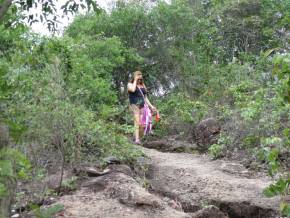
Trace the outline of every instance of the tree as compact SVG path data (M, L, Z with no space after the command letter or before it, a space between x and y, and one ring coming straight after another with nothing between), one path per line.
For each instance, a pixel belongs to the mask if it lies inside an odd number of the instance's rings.
M7 191L6 190L6 195L3 197L0 196L0 216L7 217L9 217L10 211L9 211L13 196L13 188L15 185L14 183L11 187L5 188ZM0 151L8 146L8 138L9 136L7 126L4 126L6 125L0 123ZM4 185L6 185L8 182L5 177L2 182L0 177L0 192L2 188L3 189L4 189ZM1 168L4 166L0 165L0 169ZM2 161L1 159L0 161ZM1 178L1 174L0 176ZM12 191L11 189L12 187Z
M49 1L41 0L15 0L17 1L9 0L0 0L0 25L5 21L5 18L9 11L9 9L14 8L14 13L17 11L22 12L26 12L23 17L31 24L35 22L46 22L48 29L52 31L56 31L59 16L60 15L56 14L57 10L57 5L56 7L57 1L55 0L47 0ZM61 7L62 11L66 16L69 12L73 14L83 9L98 11L100 10L95 0L90 0L81 1L73 0L67 0ZM41 8L40 14L32 10L36 8Z

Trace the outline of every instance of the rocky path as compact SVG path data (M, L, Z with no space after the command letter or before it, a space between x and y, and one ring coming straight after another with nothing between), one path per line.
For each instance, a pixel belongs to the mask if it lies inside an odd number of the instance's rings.
M111 170L110 173L84 181L80 190L71 195L62 196L57 203L61 203L65 206L65 210L56 217L87 218L94 218L98 217L103 218L134 217L138 218L149 217L168 217L219 218L229 217L234 218L266 218L279 217L277 213L279 206L279 198L265 198L262 194L262 190L271 182L269 178L265 177L260 178L248 171L242 166L236 163L219 160L212 161L208 157L204 156L182 153L165 153L152 149L142 148L144 152L151 160L140 159L139 164L135 166L137 170L141 175L143 171L139 168L146 169L146 177L137 182L130 168L123 165L110 165ZM145 183L145 187L140 186Z
M264 217L274 217L279 207L279 198L265 198L262 193L263 189L271 183L270 179L266 177L259 178L250 172L241 165L236 163L219 160L211 161L208 156L204 156L182 153L165 153L150 149L143 148L144 151L151 159L148 172L148 177L152 190L161 194L178 200L182 206L184 212L193 212L205 205L212 204L218 206L222 211L227 212L229 216L237 218L242 217Z
M157 218L161 217L166 218L189 218L190 216L180 210L177 210L171 207L160 198L150 193L137 182L133 177L131 169L125 165L114 165L110 167L110 173L99 177L89 179L82 184L82 188L72 195L66 195L60 198L57 203L65 205L65 210L58 214L57 217L82 218L138 218L143 218L147 217Z

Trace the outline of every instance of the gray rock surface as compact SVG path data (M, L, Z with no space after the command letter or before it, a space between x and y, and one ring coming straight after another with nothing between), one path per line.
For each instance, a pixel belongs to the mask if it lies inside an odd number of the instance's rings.
M194 130L194 133L195 139L201 150L207 150L211 144L213 144L217 142L217 136L220 132L221 128L218 122L213 118L207 118L207 119L200 121L196 126Z
M110 167L111 171L110 173L97 177L91 178L83 183L82 188L71 195L66 195L59 198L56 204L63 204L65 209L55 217L86 218L111 218L115 217L140 218L190 218L192 216L181 211L178 211L168 205L157 196L148 192L145 188L141 187L132 176L132 173L128 167L120 165L114 165L114 167Z
M108 218L117 217L140 218L237 218L277 218L279 207L279 197L269 198L264 197L262 193L263 189L271 183L271 179L265 176L259 177L254 175L238 163L219 160L212 161L209 157L185 153L164 153L153 149L141 148L148 158L140 157L134 169L139 176L137 183L136 173L133 173L129 167L125 165L113 164L109 166L110 171L106 174L96 177L90 177L82 183L81 188L74 193L70 195L61 196L56 203L64 205L65 209L58 217ZM142 184L146 186L150 191L142 186Z
M190 153L195 152L198 148L199 147L195 144L177 140L163 139L159 140L145 142L144 141L143 146L147 148L151 148L156 149L161 151L172 152L185 152Z
M157 150L142 148L146 155L151 158L151 164L148 170L148 179L152 189L156 192L162 194L171 198L176 199L182 204L184 212L194 212L202 208L204 204L213 204L224 210L232 217L238 218L247 217L253 218L258 217L268 218L269 217L275 217L279 208L279 197L269 198L263 196L262 192L264 188L268 186L271 182L270 178L251 178L247 172L247 170L240 165L220 160L211 161L209 157L183 153L162 153Z
M215 206L212 205L208 206L192 214L192 218L229 218L228 215L220 211L216 206Z

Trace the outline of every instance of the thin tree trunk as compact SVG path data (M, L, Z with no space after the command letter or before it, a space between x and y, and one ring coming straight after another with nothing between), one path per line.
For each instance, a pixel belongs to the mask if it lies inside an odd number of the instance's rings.
M61 144L59 149L62 157L62 161L61 172L59 184L58 191L58 196L61 192L62 185L64 172L65 162L65 150L63 144L62 146Z
M0 196L0 217L10 217L11 206L13 201L15 188L16 188L16 183L15 179L7 177L0 177L0 183L4 184L6 193L2 196ZM9 144L9 134L8 127L5 125L1 123L0 124L0 153L1 151L1 150L6 148Z
M9 140L9 131L7 126L1 123L0 124L0 149L6 148L8 146Z
M5 186L6 192L3 197L2 195L0 198L0 218L6 218L10 217L11 213L11 208L14 198L14 192L16 188L16 183L15 179L11 178L2 178L4 179L0 179L0 182L4 184Z
M0 22L1 24L3 20L5 15L9 9L12 4L12 0L4 0L2 4L0 6Z

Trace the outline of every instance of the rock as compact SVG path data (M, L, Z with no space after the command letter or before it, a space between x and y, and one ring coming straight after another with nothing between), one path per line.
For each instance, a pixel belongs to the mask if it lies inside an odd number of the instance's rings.
M145 141L143 144L144 147L149 148L153 148L159 150L164 151L169 148L168 141L165 139L160 139L162 140L150 141Z
M182 211L182 206L180 202L174 200L170 200L168 203L169 206L176 210Z
M101 170L93 167L82 167L78 168L75 168L73 171L74 174L78 176L83 176L85 175L91 177L95 177L104 175L110 172L110 169Z
M226 163L222 163L220 167L221 170L226 173L236 175L244 176L246 177L250 175L249 171L242 165L237 163L230 163L224 162Z
M284 150L283 150L279 153L279 157L280 161L284 163L286 168L286 169L290 169L290 152L288 148L288 150L286 149Z
M147 173L148 170L151 162L150 162L149 158L145 157L141 157L143 156L139 157L138 157L133 167L134 172L140 177L142 178L146 177Z
M12 218L16 218L20 217L20 214L15 214L10 217Z
M187 152L189 153L198 149L198 146L194 144L183 141L172 139L160 139L162 140L148 141L143 143L143 146L147 148L153 148L161 151L168 152Z
M198 144L201 150L207 150L211 144L217 143L217 137L216 137L220 132L221 128L217 121L213 118L209 118L204 120L203 120L198 123L194 130L194 134L196 141Z
M171 142L171 149L168 151L175 152L183 152L190 153L197 150L198 148L199 147L195 144L189 143L187 142L174 140L172 144Z
M212 205L208 206L207 207L200 210L192 214L192 218L228 218L230 217L226 214L220 211L216 206Z
M93 192L86 187L83 187L70 195L64 195L59 197L56 203L64 206L64 211L57 214L56 218L69 217L98 218L110 218L114 217L133 218L187 218L191 218L190 214L187 214L182 211L175 210L162 201L158 196L150 193L139 185L132 177L120 172L113 172L102 176L89 179L98 180L99 183L101 180L106 181L106 187L102 190L98 192Z
M176 200L181 203L184 212L193 213L202 208L205 203L217 206L222 211L227 213L230 217L241 218L249 217L254 218L262 217L267 218L275 217L279 212L279 204L280 198L276 197L268 198L263 195L263 190L273 182L270 177L253 177L240 165L233 162L217 160L213 161L208 157L194 154L178 153L163 153L152 149L142 148L143 152L150 158L151 162L149 167L147 179L150 185L152 191Z
M103 191L106 187L108 183L108 181L102 176L100 177L94 178L84 182L81 186L83 187L87 187L94 192L96 192Z
M153 208L163 208L161 200L156 197L153 195L147 192L142 191L137 189L138 190L128 192L128 195L119 199L120 202L127 205L136 206L145 206Z
M121 162L119 159L114 156L111 156L104 158L104 161L108 164L120 164Z
M274 211L270 208L266 206L254 205L247 201L241 202L223 201L225 202L217 201L212 201L212 205L213 204L220 208L221 211L226 211L229 216L230 217L245 218L243 217L260 218L260 217L267 218L277 218L279 213L278 212L278 208L277 211ZM277 200L275 203L275 205L279 203L280 202L278 198L276 198Z
M145 206L155 208L162 208L162 201L153 195L147 192L144 188L140 187L138 183L133 179L133 174L130 168L126 165L110 165L109 167L111 172L102 176L92 179L83 183L81 187L85 187L89 188L95 192L103 191L112 198L118 199L120 203L130 206Z
M117 173L116 172L125 174L129 176L133 176L132 170L131 170L129 166L122 164L118 165L115 164L111 165L105 170L109 170L109 172L113 172Z

